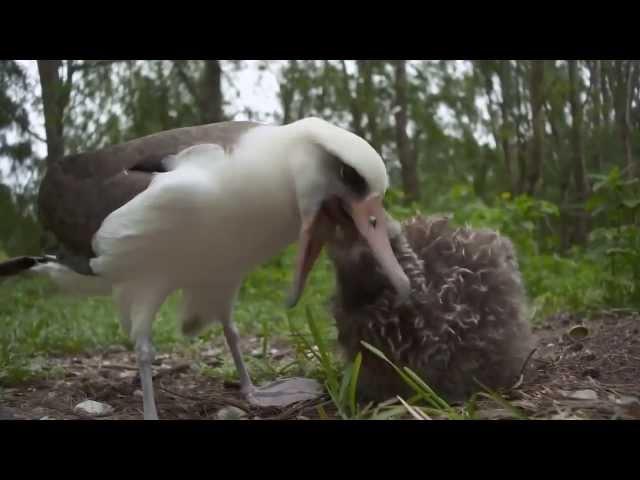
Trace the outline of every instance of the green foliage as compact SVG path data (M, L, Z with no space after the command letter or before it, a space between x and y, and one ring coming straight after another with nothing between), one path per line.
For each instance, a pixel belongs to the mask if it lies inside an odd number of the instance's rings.
M512 240L516 249L525 284L531 303L531 318L537 320L560 310L585 311L601 308L640 307L639 289L640 273L640 229L634 225L620 225L614 228L597 228L591 233L588 244L582 247L575 246L564 254L558 253L560 239L556 233L560 219L560 208L551 202L522 195L512 198L508 191L498 195L490 206L475 195L470 184L456 184L447 195L443 195L433 210L446 206L455 223L495 229ZM637 184L623 179L614 171L608 175L599 177L601 181L590 204L602 209L602 213L619 222L624 218L631 218L628 212L632 197L628 191Z
M20 210L16 201L9 188L4 185L0 184L0 249L4 251L7 255L13 256L29 254L36 254L40 253L40 242L41 228L31 214Z
M603 216L607 225L621 225L625 223L637 223L639 219L638 214L640 210L640 178L625 178L618 167L614 167L606 174L591 174L594 181L593 193L586 203L586 208L596 220Z
M526 195L519 195L513 198L509 192L504 192L497 196L490 205L475 195L472 186L468 184L456 184L448 194L441 197L438 206L446 206L456 223L495 229L509 237L517 246L520 254L533 255L538 254L542 250L548 250L556 246L557 240L551 236L544 236L540 233L548 223L559 216L559 210L558 206L548 201L534 198Z

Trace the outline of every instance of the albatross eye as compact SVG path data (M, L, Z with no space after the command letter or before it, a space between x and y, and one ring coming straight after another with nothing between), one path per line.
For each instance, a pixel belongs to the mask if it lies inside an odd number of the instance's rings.
M340 176L345 185L352 191L357 195L361 195L365 194L367 190L367 186L366 182L362 176L352 167L343 163L340 167Z

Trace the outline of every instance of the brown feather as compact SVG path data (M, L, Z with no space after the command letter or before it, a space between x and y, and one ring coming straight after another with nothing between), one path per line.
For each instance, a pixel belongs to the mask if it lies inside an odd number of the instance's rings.
M40 219L44 227L52 232L70 255L85 257L93 256L91 241L93 236L108 215L125 204L148 187L154 173L165 171L163 160L191 146L204 143L215 143L229 150L242 134L259 124L251 122L223 122L214 124L182 128L158 133L93 152L70 155L50 163L40 188L38 202Z
M444 217L417 217L406 222L391 235L391 244L395 254L412 283L412 294L406 305L394 307L394 291L376 264L369 249L360 240L357 245L333 242L329 246L329 255L336 269L337 289L333 304L333 311L338 331L338 340L348 359L353 359L358 351L363 353L363 363L359 380L359 392L365 399L378 400L412 393L396 372L360 345L363 340L380 349L398 366L407 366L419 375L438 393L450 401L461 401L480 388L474 379L491 388L498 389L513 385L531 348L531 331L524 314L525 294L513 246L509 240L493 231L452 227Z

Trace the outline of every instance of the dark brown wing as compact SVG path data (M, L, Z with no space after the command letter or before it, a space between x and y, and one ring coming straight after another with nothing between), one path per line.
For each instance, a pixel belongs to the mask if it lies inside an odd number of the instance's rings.
M147 188L155 172L167 171L162 160L191 146L204 143L215 143L226 149L231 149L241 135L260 124L249 122L222 122L214 124L182 128L158 133L93 152L70 155L49 163L47 171L40 188L38 201L39 215L43 226L54 234L67 252L73 256L90 257L94 255L91 246L92 237L107 216Z

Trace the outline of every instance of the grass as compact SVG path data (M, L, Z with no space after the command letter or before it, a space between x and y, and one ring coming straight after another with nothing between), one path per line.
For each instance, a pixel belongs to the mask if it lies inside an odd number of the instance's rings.
M252 376L257 383L281 375L299 375L313 377L323 382L337 410L338 417L346 419L431 418L475 418L476 402L482 398L494 402L512 413L514 418L521 418L521 413L506 403L498 393L487 391L460 407L450 407L414 373L404 368L394 367L416 393L411 399L396 399L380 405L360 405L355 396L361 358L346 366L335 354L336 333L327 307L333 288L333 276L326 257L322 255L308 282L308 286L298 306L290 311L284 308L286 295L292 280L295 246L291 246L285 252L251 274L242 288L234 315L241 337L259 339L257 355L244 352ZM589 311L606 307L619 307L640 296L637 281L640 275L633 261L622 259L617 267L610 252L621 241L607 230L601 232L600 247L585 251L575 250L564 256L541 251L529 225L552 208L521 200L492 208L464 197L450 202L454 206L459 202L455 222L497 228L512 238L516 246L531 305L530 319L536 322L557 311ZM77 298L58 295L47 280L22 277L0 282L0 386L16 384L35 377L57 375L61 373L47 368L44 359L49 356L92 352L115 345L132 346L120 327L114 306L109 298ZM221 326L215 325L194 340L182 337L175 322L181 295L176 292L161 308L154 326L154 343L160 352L192 351L195 359L204 346L218 346L223 353L223 363L213 368L202 363L199 368L202 374L227 379L236 379L236 371L224 343ZM276 361L267 354L273 344L293 347L293 354ZM413 214L414 209L393 207L393 215L400 219ZM622 246L637 245L640 241L636 228ZM370 346L363 345L375 354L385 356Z

